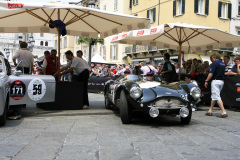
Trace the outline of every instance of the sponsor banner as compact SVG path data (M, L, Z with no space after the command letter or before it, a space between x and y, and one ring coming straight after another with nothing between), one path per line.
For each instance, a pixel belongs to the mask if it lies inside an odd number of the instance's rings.
M224 81L224 86L221 92L221 97L223 101L224 105L235 106L240 106L240 76L227 76Z
M88 92L103 92L104 90L105 83L109 80L112 79L114 80L118 78L120 76L112 77L105 77L91 76L89 81L88 84Z

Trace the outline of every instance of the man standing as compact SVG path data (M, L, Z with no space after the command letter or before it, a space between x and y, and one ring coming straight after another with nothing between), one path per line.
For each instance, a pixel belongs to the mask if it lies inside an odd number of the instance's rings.
M25 74L31 74L31 72L34 73L33 64L33 54L27 50L27 44L26 42L22 42L21 41L20 46L21 49L17 51L13 57L13 61L15 66L17 66L16 59L18 62L22 61L20 65L19 65L17 69L22 71ZM14 105L13 108L12 115L7 119L14 120L21 119L21 105ZM30 69L31 67L31 71L30 73Z
M17 69L20 70L22 70L23 73L26 74L34 73L33 62L33 54L29 51L27 50L27 46L28 46L26 42L22 42L21 41L20 46L21 49L16 52L12 59L13 59L14 65L17 66L16 60L17 60L19 64L20 61L22 61L20 65L19 65ZM31 73L30 71L31 68Z
M61 73L60 74L62 75L67 73L71 73L73 70L73 75L72 80L75 81L80 81L84 83L83 87L83 107L84 109L88 109L89 108L88 91L88 87L89 71L89 67L84 61L84 60L78 57L74 57L72 52L69 50L66 52L65 53L66 57L69 61L69 63L65 66L60 69ZM65 72L62 72L63 71Z
M227 117L228 116L224 107L220 95L220 93L222 89L224 84L225 70L225 64L219 59L221 58L219 54L217 53L216 53L212 55L212 61L213 63L211 65L210 71L207 78L205 82L205 86L207 89L208 83L212 78L211 87L211 99L212 97L211 105L208 111L205 115L208 116L212 116L212 110L217 100L217 102L222 112L218 117L223 118Z
M192 75L193 79L197 79L196 78L195 76L200 74L200 73L202 70L202 66L195 57L193 60L193 64L191 65L191 69L189 73L190 74Z
M228 62L230 61L230 57L228 56L224 56L225 70L225 72L231 71L232 67L233 67L232 63Z
M51 54L46 57L43 62L43 71L44 75L52 75L56 77L57 69L59 65L58 62L59 64L58 60L58 57L56 56L57 52L55 49L52 49L51 52Z
M166 83L170 83L173 82L174 78L175 78L175 74L177 74L172 70L174 70L173 68L173 64L172 66L169 59L171 58L170 57L169 53L165 53L164 56L165 63L164 64L162 71L160 75L163 75L164 79L164 80Z

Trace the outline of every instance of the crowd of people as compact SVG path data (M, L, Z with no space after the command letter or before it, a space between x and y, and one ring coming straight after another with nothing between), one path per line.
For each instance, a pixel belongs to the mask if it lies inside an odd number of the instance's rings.
M220 94L223 84L223 80L225 75L240 75L240 57L234 57L235 64L230 63L230 57L225 55L222 59L219 54L215 53L210 58L211 64L207 61L202 62L196 58L192 59L182 62L182 67L180 68L178 64L170 62L170 57L169 53L164 53L164 64L153 65L148 61L133 65L128 64L124 65L111 65L111 66L103 64L102 66L95 66L94 68L90 68L88 64L82 57L83 54L81 50L77 51L77 57L73 56L73 54L70 50L65 53L66 57L68 61L67 65L61 67L58 73L58 69L61 65L57 56L57 51L53 48L51 52L47 51L43 52L45 56L42 62L34 62L32 53L27 50L27 43L22 41L20 45L21 49L16 52L13 58L14 65L17 66L17 62L24 61L18 66L18 70L22 70L23 74L38 74L51 75L55 77L56 81L61 77L68 75L71 81L82 81L84 84L84 103L84 108L89 108L88 93L87 88L88 86L89 76L122 76L131 74L138 75L144 75L148 77L162 77L157 80L163 81L167 84L179 80L179 72L182 74L181 79L189 82L193 80L198 80L202 78L206 80L204 84L206 88L209 80L220 80L217 85L213 84L211 86L214 93L214 97L212 94L212 101L211 106L209 110L206 115L212 115L212 108L216 101L219 105L222 110L221 117L228 117L221 101ZM19 106L13 106L13 114L8 119L21 119L21 110ZM155 80L157 79L149 78L149 80Z

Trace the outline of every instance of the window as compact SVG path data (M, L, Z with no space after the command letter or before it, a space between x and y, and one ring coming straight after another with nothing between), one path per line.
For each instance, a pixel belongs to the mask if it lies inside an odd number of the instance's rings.
M129 9L132 9L132 0L130 0L129 3Z
M64 48L67 48L67 37L64 37Z
M194 11L195 13L205 15L203 14L208 15L209 9L209 0L195 0L194 5Z
M150 18L150 23L154 23L155 22L156 14L156 8L154 8L150 10L147 10L147 18Z
M78 43L79 36L75 36L75 44L79 44Z
M173 0L173 16L183 15L185 12L185 0Z
M44 37L44 33L40 33L40 37Z
M55 48L58 49L58 44L56 39L55 42Z
M178 5L177 11L178 15L181 15L182 13L182 0L177 0L177 7Z
M118 10L118 0L114 0L114 10Z
M46 46L48 46L48 42L46 40L45 45Z
M62 39L60 39L60 50L62 47Z
M103 59L105 59L105 46L103 44L101 47L101 54Z
M43 46L43 41L40 41L40 46Z
M227 18L231 20L231 16L232 4L230 3L224 3L220 1L218 3L218 17L220 18L227 19Z
M106 12L106 7L108 6L104 5L103 7L103 11L104 9Z
M237 33L240 37L240 30L238 30ZM237 50L240 51L240 47L238 47Z
M116 55L117 49L116 48L116 44L114 45L112 45L112 60L116 60Z
M138 4L138 0L133 0L133 5L137 5Z

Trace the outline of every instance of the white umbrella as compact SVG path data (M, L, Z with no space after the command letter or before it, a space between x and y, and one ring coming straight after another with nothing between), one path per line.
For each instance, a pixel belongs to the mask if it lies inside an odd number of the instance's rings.
M105 61L102 57L102 55L101 57L99 52L96 52L93 57L91 62L102 63L107 63L107 61Z
M94 9L72 5L59 4L51 3L33 3L13 2L5 1L0 3L0 33L54 33L58 34L58 52L60 55L60 34L58 33L64 34L62 26L66 26L66 35L73 35L94 38L98 38L99 34L101 38L102 38L119 33L123 31L129 31L133 29L138 29L149 28L150 19L142 18L134 16L126 15ZM53 29L49 28L49 24L56 28L58 29ZM57 21L54 20L61 20L58 26ZM54 22L50 23L50 20Z
M153 27L149 29L136 30L128 32L129 36L118 40L112 39L111 40L112 43L133 44L139 45L156 46L163 48L167 48L177 50L179 50L179 64L181 64L181 51L188 51L189 49L193 51L197 51L210 50L218 48L230 48L240 46L240 36L234 35L228 33L215 28L206 27L183 23L167 23L159 26ZM180 71L179 74L180 77Z

